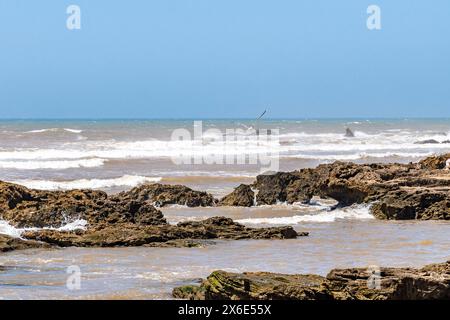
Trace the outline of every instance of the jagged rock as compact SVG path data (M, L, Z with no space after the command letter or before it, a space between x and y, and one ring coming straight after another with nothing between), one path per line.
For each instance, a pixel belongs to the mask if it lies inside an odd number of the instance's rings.
M23 238L37 240L63 247L71 246L86 247L140 246L144 245L161 246L175 246L179 245L193 246L192 240L223 239L231 239L235 240L244 239L291 239L300 236L308 236L306 232L298 233L291 227L249 228L235 222L231 219L223 217L215 217L200 221L192 221L179 223L178 225L142 225L130 223L112 224L99 224L85 231L79 230L71 232L45 229L41 230L27 231L22 234ZM179 240L189 240L184 242Z
M0 217L8 221L11 225L22 228L27 227L58 227L78 219L83 219L92 224L103 222L115 223L120 222L126 222L155 225L167 224L161 212L152 206L151 202L147 201L139 202L117 196L108 198L107 194L101 191L85 190L57 191L46 191L32 190L13 184L0 182L0 199L5 199L6 206L0 207Z
M122 198L135 200L139 202L150 200L156 207L161 207L172 204L185 205L189 207L199 207L214 206L217 201L213 196L205 192L197 191L182 185L147 184L133 188L132 190L120 193L118 196Z
M26 240L9 236L7 235L0 234L0 252L6 252L14 250L26 249L41 248L48 248L52 247L49 244L41 242L30 240Z
M441 189L422 187L407 187L397 190L388 192L382 199L371 207L371 211L374 216L380 219L393 219L397 220L414 219L430 220L433 219L450 220L450 204L448 198L450 189Z
M339 300L413 300L436 299L450 299L450 261L445 263L429 265L420 269L408 268L380 268L379 283L376 283L376 278L369 279L373 275L371 271L366 268L338 269L332 270L327 276L327 280L324 284L325 289L330 292L333 298Z
M274 174L268 175L257 175L256 181L253 185L258 191L256 198L258 205L264 204L267 205L271 205L277 203L277 201L283 202L286 201L287 195L286 187L291 183L299 178L294 173L279 172Z
M157 184L141 186L110 197L105 192L89 190L53 191L32 190L13 184L0 182L0 218L7 220L11 225L22 228L26 227L41 228L21 233L24 239L40 241L44 243L62 247L73 246L89 247L94 246L184 246L201 246L207 244L204 240L215 239L288 239L307 235L307 233L298 233L290 227L258 228L249 228L224 217L215 217L198 222L192 221L179 223L178 225L169 225L161 212L153 206L153 201L162 205L173 203L195 206L215 205L216 201L212 196L204 192L199 192L183 186L169 186ZM87 230L66 231L57 227L81 218L88 222ZM37 245L37 242L3 238L4 247L15 248Z
M450 153L448 153L443 155L437 156L429 157L419 162L419 164L421 168L431 170L438 169L442 169L446 168L446 163L449 158L450 160Z
M250 207L254 205L255 195L250 186L243 184L241 184L231 193L226 196L220 200L218 204L221 206L235 206Z
M172 296L175 298L179 299L192 300L205 300L205 295L204 288L200 286L192 285L186 285L188 286L183 286L174 288L172 292Z
M331 164L322 164L313 169L302 169L297 171L258 176L253 186L258 189L257 198L257 204L273 204L277 201L291 203L299 202L308 203L313 196L336 199L339 203L337 207L347 206L357 203L375 203L372 210L376 217L383 219L448 219L448 204L442 200L450 195L450 170L443 170L450 158L450 154L425 159L416 164L357 164L337 161ZM419 190L423 190L419 192L422 196L414 195Z
M232 219L224 217L214 217L201 221L192 221L180 222L177 226L182 228L186 228L190 230L206 230L216 235L215 238L224 239L235 239L233 240L242 239L290 239L295 238L298 236L307 236L308 232L297 233L291 226L283 227L257 228L251 228L235 222Z
M215 271L198 286L183 286L173 290L173 297L184 299L207 300L312 300L409 300L432 299L450 299L450 261L445 263L429 265L420 269L408 268L381 268L377 270L370 268L333 269L326 277L315 275L291 275L261 272L231 273L223 271Z

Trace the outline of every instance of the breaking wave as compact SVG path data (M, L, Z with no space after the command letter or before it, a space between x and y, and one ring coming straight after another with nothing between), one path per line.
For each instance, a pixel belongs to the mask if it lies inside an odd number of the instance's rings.
M107 160L99 158L95 158L93 159L65 160L48 160L26 161L0 161L0 168L13 169L25 170L48 169L57 169L84 168L102 167Z
M0 234L2 234L17 238L20 238L23 232L27 231L48 230L67 231L82 230L86 230L87 225L87 221L83 219L77 219L58 228L44 227L46 228L17 228L11 225L8 221L0 220Z
M369 211L370 205L354 205L349 207L337 209L329 211L320 211L316 214L308 214L285 217L259 218L255 218L241 219L236 221L245 224L264 224L287 225L294 225L303 222L334 222L340 219L374 219L373 215L371 215Z
M68 128L48 128L44 129L39 129L27 131L25 133L31 134L36 133L54 132L58 132L63 131L71 133L75 133L77 134L83 132L83 130L74 129Z
M116 187L132 187L149 182L157 182L162 179L159 177L150 177L131 175L125 175L119 178L101 179L83 179L68 181L39 180L21 180L9 181L14 183L19 184L32 189L45 190L60 190L83 189L100 189Z
M346 138L342 134L328 133L317 134L297 133L280 134L277 139L265 141L255 140L218 141L205 138L203 143L192 141L176 141L151 139L130 141L118 141L114 139L77 142L68 142L58 146L39 148L11 148L0 150L0 160L7 161L29 161L58 160L63 161L95 158L104 159L135 159L178 156L182 155L189 156L233 155L246 154L269 154L278 153L283 157L301 158L323 160L354 160L368 158L382 158L386 157L413 158L423 157L450 150L450 142L447 135L441 135L433 133L413 133L404 131L394 133L386 131L378 134L372 134L356 131L354 138ZM437 143L423 144L414 143L431 139ZM75 133L75 129L57 129L61 130L70 130Z

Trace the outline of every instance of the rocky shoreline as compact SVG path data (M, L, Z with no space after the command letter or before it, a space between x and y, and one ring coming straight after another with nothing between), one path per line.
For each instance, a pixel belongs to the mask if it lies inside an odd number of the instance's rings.
M15 238L5 235L0 235L0 251L9 251L19 249L49 247L70 247L158 246L163 247L196 247L211 244L210 240L219 239L239 240L244 239L291 239L300 236L308 236L307 232L296 232L292 227L250 228L225 217L214 217L201 221L188 221L172 225L167 222L161 211L154 207L170 204L186 204L190 206L208 206L215 205L216 201L213 197L205 192L195 191L187 187L155 184L139 186L129 191L110 196L101 191L85 190L57 191L46 191L32 190L15 184L0 182L0 217L16 228L28 228L23 231L20 238ZM78 220L86 221L88 227L74 230L65 230L60 227Z
M270 175L258 175L253 185L241 185L219 202L219 204L240 206L271 205L281 202L285 202L289 204L298 203L309 203L313 196L335 199L338 203L336 207L343 207L363 203L371 204L371 212L377 219L385 219L404 220L408 219L429 220L450 220L450 171L447 167L450 157L450 153L445 155L429 157L417 163L401 164L356 164L349 162L336 162L329 164L323 164L312 169L308 168L290 172L280 172Z
M330 271L326 277L308 274L291 275L262 272L231 273L219 270L213 272L197 286L193 285L178 287L172 291L173 298L195 300L412 300L435 299L450 299L450 260L444 263L428 265L420 269L410 268L381 268L377 270L370 268L335 269Z
M336 207L343 207L358 203L371 203L371 212L378 219L450 220L450 172L447 168L450 154L426 158L418 163L400 164L356 164L348 162L336 162L306 169L257 176L256 181L251 185L240 185L231 193L219 200L206 192L196 191L183 185L145 184L114 195L109 195L104 192L91 190L49 191L32 190L16 184L0 182L0 217L16 228L31 228L22 233L20 238L13 239L8 236L0 235L0 250L4 251L31 247L52 246L64 247L73 246L85 247L136 246L203 246L213 239L290 239L309 234L305 232L297 233L292 227L250 228L223 217L214 217L198 222L182 222L175 225L168 224L159 208L169 205L184 205L190 207L203 207L272 205L280 202L293 203L309 203L313 197L330 198L337 201ZM65 230L60 227L77 220L84 220L88 226L84 229Z

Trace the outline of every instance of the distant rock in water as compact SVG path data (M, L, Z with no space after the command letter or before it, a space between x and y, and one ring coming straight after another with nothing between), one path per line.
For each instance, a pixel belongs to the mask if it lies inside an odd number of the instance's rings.
M450 140L445 140L440 143L445 144L450 143Z
M346 128L345 137L353 137L355 136L353 132L350 128Z
M418 141L413 144L439 144L439 141L432 139L428 139L426 140Z

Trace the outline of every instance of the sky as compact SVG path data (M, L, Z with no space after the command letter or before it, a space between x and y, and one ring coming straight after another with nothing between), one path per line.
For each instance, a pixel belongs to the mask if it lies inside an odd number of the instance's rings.
M326 0L132 0L70 0L0 0L0 118L254 118L267 108L269 118L404 117L450 117L450 0L348 0L344 1ZM67 8L72 3L81 8L81 30L70 30L66 28ZM367 30L367 6L377 4L381 10L381 30Z

